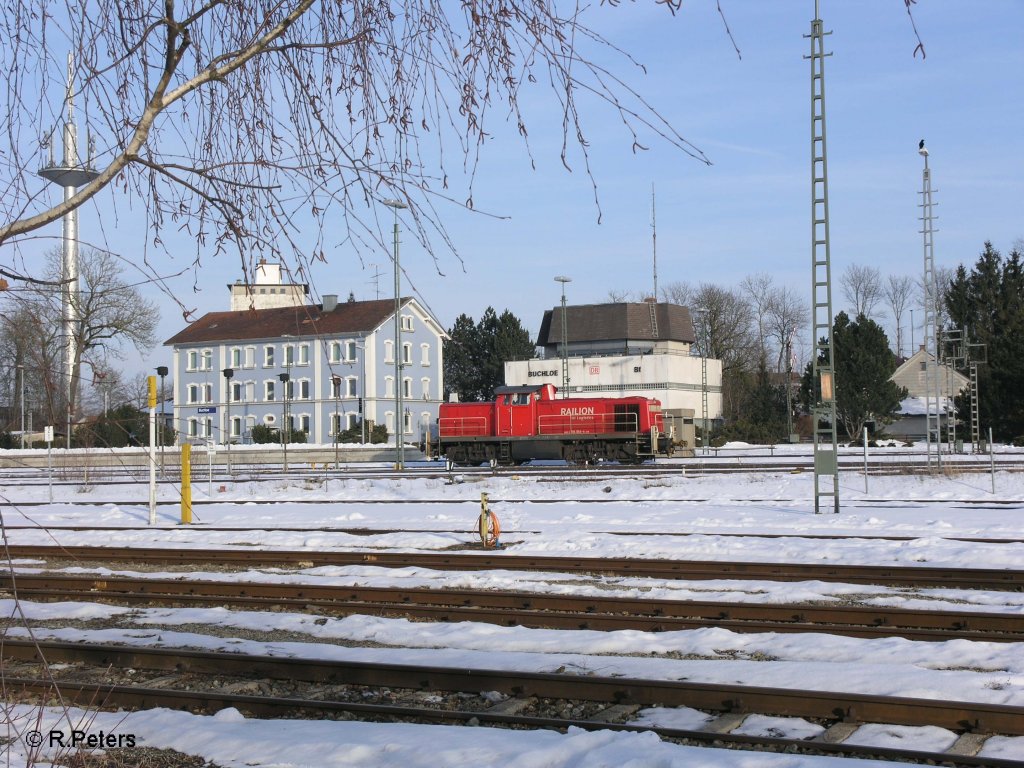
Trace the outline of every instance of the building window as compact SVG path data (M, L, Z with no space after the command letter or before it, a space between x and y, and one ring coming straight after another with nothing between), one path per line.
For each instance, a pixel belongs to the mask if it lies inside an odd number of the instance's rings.
M295 362L295 349L293 345L285 345L283 348L284 367L294 366Z
M348 429L354 429L358 424L358 417L356 413L348 413L346 416Z
M283 393L283 399L294 400L295 398L295 386L296 382L292 380L284 382Z
M424 401L430 399L430 378L421 378L421 383L422 397Z
M199 393L199 389L198 385L189 385L187 392L187 403L191 404L198 402Z
M269 402L275 400L275 383L273 380L265 381L265 387L264 400Z
M341 356L342 346L340 342L335 341L330 343L329 348L329 361L332 363L337 363L341 362Z
M241 433L241 418L237 417L232 417L230 431L231 436L234 438L240 437Z
M309 344L301 344L298 348L298 365L309 365Z
M406 365L411 364L412 360L412 345L409 343L403 343L402 350L402 363Z
M305 379L298 382L298 399L306 400L310 399L310 380Z
M274 367L275 363L275 347L267 345L264 349L264 367Z
M243 400L243 384L239 382L231 384L230 400L235 402L239 402Z
M335 413L331 416L330 428L332 436L337 436L342 430L341 424L342 420L341 414Z
M394 342L391 340L386 340L384 343L384 363L394 363Z
M336 399L341 397L341 381L340 377L332 377L331 382L331 397Z
M311 421L311 417L308 415L301 415L299 418L299 426L300 430L308 434L310 433Z
M402 383L403 387L402 393L404 398L412 398L412 382L411 378L404 378Z
M210 382L202 386L203 393L203 397L202 402L209 403L213 402L213 386Z
M212 418L205 418L205 432L204 436L211 438L213 437L213 423Z
M251 402L255 401L255 382L250 381L245 383L245 402Z
M196 419L190 418L188 421L188 435L191 437L198 437L198 424Z
M410 331L414 330L413 323L413 317L410 315L403 315L401 318L401 326L402 330Z
M246 432L250 437L253 428L256 424L256 417L252 415L246 417Z
M421 365L426 366L430 366L430 345L427 343L421 343Z
M357 346L355 341L347 341L345 344L346 353L345 354L346 361L351 362L357 360Z
M412 421L411 414L407 409L404 413L403 424L403 434L410 434L412 431Z
M350 377L346 379L346 397L357 397L357 379L354 377Z
M237 347L230 350L230 365L234 368L241 368L243 359L242 354L242 349Z
M385 414L385 425L386 429L389 434L394 434L395 427L395 423L394 412L388 410Z
M202 351L202 356L201 369L206 371L213 370L212 357L212 350L207 349Z
M193 371L197 370L198 366L198 351L189 351L188 353L186 371Z
M255 362L256 348L251 346L245 348L245 355L244 368L255 368Z
M384 397L389 398L393 398L395 395L395 382L394 377L388 375L385 379L385 390Z

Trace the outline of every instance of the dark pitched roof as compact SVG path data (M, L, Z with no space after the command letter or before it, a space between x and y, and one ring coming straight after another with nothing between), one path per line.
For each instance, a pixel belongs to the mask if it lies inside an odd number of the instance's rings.
M566 319L568 343L628 340L664 340L694 343L695 337L692 320L688 308L676 304L660 303L654 305L657 330L655 335L651 317L651 303L616 303L566 306ZM538 347L560 344L562 336L562 307L545 311L537 341Z
M393 299L340 303L331 312L322 312L322 305L311 305L208 313L166 341L164 345L180 345L252 339L275 338L287 335L298 337L306 336L355 334L371 331L394 314L395 303ZM411 299L402 298L403 305Z

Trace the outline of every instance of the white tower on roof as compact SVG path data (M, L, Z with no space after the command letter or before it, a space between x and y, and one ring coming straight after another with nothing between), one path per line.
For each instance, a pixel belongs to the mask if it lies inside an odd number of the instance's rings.
M261 259L254 269L255 283L247 283L240 279L228 286L231 294L231 311L242 311L250 309L263 309L305 305L309 291L308 284L288 283L284 282L281 265L277 263L268 263L265 259Z

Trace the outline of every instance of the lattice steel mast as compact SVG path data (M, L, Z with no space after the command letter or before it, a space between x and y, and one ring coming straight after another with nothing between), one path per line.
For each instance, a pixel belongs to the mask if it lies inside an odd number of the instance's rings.
M817 0L815 0L815 17L811 23L811 53L809 57L811 64L812 256L812 345L816 352L813 356L812 377L815 403L812 409L814 462L815 514L821 513L821 497L832 497L833 513L839 513L839 486L837 454L835 389L830 251L826 137L824 60L829 54L824 53L824 33Z
M934 257L934 223L931 177L928 161L929 154L922 139L919 144L919 153L924 159L921 196L923 248L924 338L925 360L926 452L929 471L936 469L941 471L942 463L941 455L940 378L938 347L938 325L937 321L938 301Z

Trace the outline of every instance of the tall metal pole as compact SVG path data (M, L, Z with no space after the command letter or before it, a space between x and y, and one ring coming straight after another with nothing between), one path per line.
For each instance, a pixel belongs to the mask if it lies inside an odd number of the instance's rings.
M926 451L929 471L933 470L933 442L935 456L934 469L941 471L941 464L939 388L938 333L937 317L938 303L934 256L933 202L932 197L931 177L928 161L929 154L922 139L919 144L919 154L923 157L921 217L923 241L924 283L924 325L923 329L926 369L926 393L925 397L926 413Z
M823 49L824 33L817 0L815 0L815 17L811 23L811 55L811 65L812 257L812 347L815 351L812 364L812 382L815 404L812 409L814 457L815 514L821 513L821 496L832 496L834 513L839 513L839 495L837 425L835 397L836 387L834 361L827 167L824 60L828 56ZM826 481L827 477L832 479L830 491Z
M225 368L222 373L224 377L226 386L225 399L225 429L221 434L225 435L226 453L226 471L230 478L231 472L231 445L232 429L230 413L230 406L232 391L232 378L234 372L232 368Z
M160 378L160 413L161 417L158 429L158 435L160 446L160 473L162 479L164 477L165 459L164 452L166 421L165 414L165 377L168 372L168 367L164 366L157 366L156 371Z
M288 444L290 438L289 431L288 400L288 385L290 378L290 374L286 372L279 374L279 379L282 385L282 424L280 432L282 438L283 456L283 470L286 475L288 471L288 460L287 456Z
M564 399L569 396L569 383L570 379L568 369L567 325L566 297L565 288L566 283L571 282L571 278L566 276L556 276L554 280L561 283L561 362L562 372L561 395Z
M401 201L392 199L385 200L384 204L394 209L393 246L394 276L395 308L394 328L395 410L395 434L397 453L397 459L396 470L404 470L404 425L402 377L401 315L399 233L398 211L409 207Z
M78 224L77 209L72 209L63 215L62 268L62 326L64 346L63 372L64 393L67 398L66 417L66 447L71 448L71 431L78 390L77 358L80 293L78 247ZM50 146L50 157L48 165L38 171L40 176L62 187L64 204L69 203L79 187L95 179L100 174L91 168L92 146L87 147L89 156L85 165L80 164L78 149L77 126L75 122L73 92L73 59L69 52L67 61L66 118L62 131L63 157L60 165L54 160L52 142Z
M363 345L357 347L360 351L361 372L360 391L360 396L359 400L360 404L359 413L361 428L361 439L363 445L367 442L366 423L366 418L365 413L367 405L366 400L366 390L365 385L366 381L365 368L365 360L366 350L365 341Z
M25 372L23 364L19 364L17 368L20 380L19 384L20 418L20 446L23 451L25 448L25 433L26 429L25 418Z

